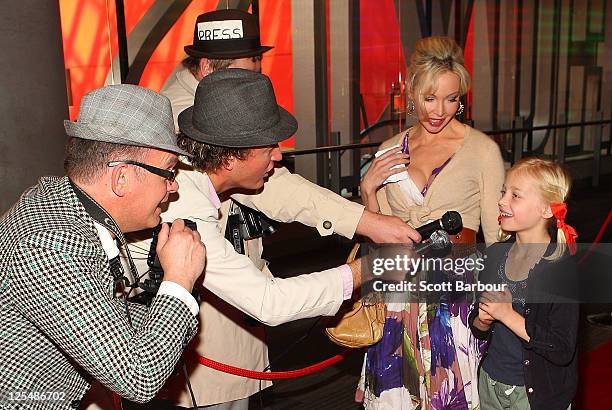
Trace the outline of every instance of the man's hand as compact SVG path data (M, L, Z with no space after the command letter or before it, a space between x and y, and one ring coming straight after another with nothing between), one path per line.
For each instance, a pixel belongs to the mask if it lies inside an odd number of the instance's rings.
M386 245L370 249L368 254L359 258L348 264L353 274L353 286L354 290L358 289L362 284L375 279L379 279L388 282L400 282L406 279L407 275L413 274L409 268L415 265L409 263L410 259L416 259L420 257L414 250L412 245L402 244ZM400 261L400 267L395 264L390 266L380 262L385 260L392 261ZM383 264L386 268L382 271L378 272L375 268L382 268Z
M186 227L182 219L176 219L172 224L171 229L167 224L163 224L158 236L158 241L156 249L160 262L164 271L164 280L168 280L176 283L184 287L187 291L191 292L195 282L199 276L203 273L206 260L206 250L204 244L201 242L199 233Z
M376 243L416 243L421 241L421 236L417 231L399 218L395 216L390 216L374 213L365 209L362 215L357 226L356 232L369 238Z

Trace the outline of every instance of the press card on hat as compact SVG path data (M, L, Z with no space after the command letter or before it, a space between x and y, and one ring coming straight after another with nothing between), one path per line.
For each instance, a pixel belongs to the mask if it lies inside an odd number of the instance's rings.
M199 22L197 25L197 31L198 39L203 41L216 40L243 38L244 36L242 20L225 20L223 21L213 21Z
M198 16L195 24L193 44L184 46L185 52L189 55L197 58L226 59L247 58L261 55L274 47L261 45L259 23L258 16L254 15L243 10L233 9L223 9L205 13Z

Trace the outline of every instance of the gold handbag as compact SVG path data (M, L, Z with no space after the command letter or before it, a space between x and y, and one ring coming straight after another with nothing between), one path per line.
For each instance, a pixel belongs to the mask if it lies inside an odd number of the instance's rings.
M377 342L382 338L385 319L385 305L380 295L372 294L364 298L360 298L355 301L351 310L337 315L335 319L335 327L326 327L326 335L336 344L347 347L356 348L367 347ZM349 263L353 261L359 249L360 245L357 243L352 249L346 262Z

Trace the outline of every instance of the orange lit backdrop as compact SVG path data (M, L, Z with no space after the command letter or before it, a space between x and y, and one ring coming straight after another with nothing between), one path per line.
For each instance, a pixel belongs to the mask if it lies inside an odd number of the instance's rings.
M110 56L116 57L118 50L114 0L59 0L61 16L65 62L67 73L71 120L76 118L81 97L90 90L103 85L110 68ZM389 93L392 83L402 81L406 70L400 39L400 33L394 7L393 0L361 0L360 5L360 56L361 74L360 85L369 123L375 122L389 100ZM293 113L293 93L291 29L291 0L260 0L260 20L262 44L275 46L264 56L262 68L263 72L271 77L279 104ZM140 85L159 91L167 78L184 56L183 46L193 42L193 26L198 15L216 8L219 0L194 0L162 40L152 55L141 77ZM125 2L126 31L128 35L155 0L130 0ZM466 49L466 61L471 72L471 34ZM293 138L284 143L284 147L294 147Z
M68 73L71 119L76 118L81 97L90 90L103 85L110 68L110 47L114 59L118 51L114 0L60 0L60 4L65 62ZM291 112L293 108L291 53L291 17L290 0L260 1L260 19L262 44L276 46L265 54L262 71L272 78L279 103ZM194 23L199 14L214 10L218 0L194 0L166 35L153 53L141 77L140 85L159 91L167 78L184 56L183 46L192 43ZM131 0L125 2L126 32L129 34L149 7L153 4L154 0ZM293 141L289 140L285 144L293 147Z

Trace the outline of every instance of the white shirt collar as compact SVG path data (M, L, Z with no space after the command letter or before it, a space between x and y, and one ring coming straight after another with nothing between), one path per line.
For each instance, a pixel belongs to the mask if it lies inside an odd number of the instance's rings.
M100 240L109 260L114 258L119 255L119 249L116 244L116 241L112 237L108 229L102 225L95 221L94 220L94 224L97 230Z

